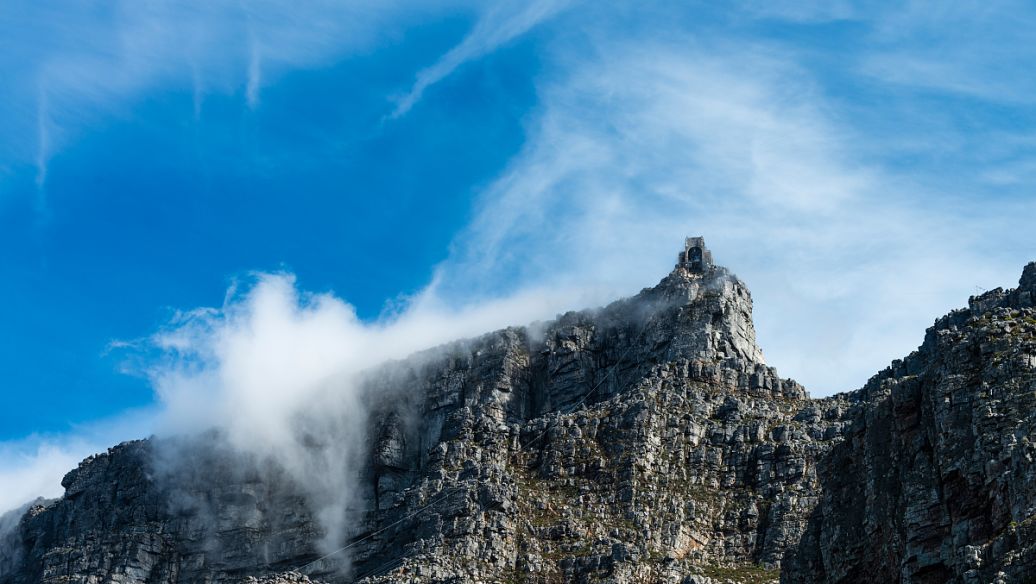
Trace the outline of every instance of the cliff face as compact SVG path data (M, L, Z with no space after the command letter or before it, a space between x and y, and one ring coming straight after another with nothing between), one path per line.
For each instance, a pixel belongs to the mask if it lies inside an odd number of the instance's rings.
M1017 290L995 290L971 299L968 308L951 312L930 328L920 349L872 378L864 388L850 395L849 433L821 462L822 500L810 519L810 527L785 571L787 582L858 582L867 579L894 582L939 583L952 581L974 583L1036 581L1036 302L1036 264L1027 265Z
M722 272L702 277L679 269L656 288L596 313L569 313L547 327L543 341L532 341L521 328L493 334L466 351L464 360L437 366L424 378L433 380L423 410L420 441L435 446L389 466L406 468L414 478L370 527L390 526L367 541L355 555L356 573L364 582L493 581L517 582L608 581L683 581L696 575L729 573L751 579L777 578L776 567L789 544L797 541L817 495L816 460L838 435L843 404L839 399L810 402L801 387L760 363L751 323L750 297L742 283ZM487 368L478 367L480 354L496 361Z
M298 485L273 464L230 450L216 434L175 441L155 439L124 444L83 462L64 479L65 497L31 507L5 539L11 543L0 556L0 583L313 581L344 582L765 582L782 578L792 582L850 582L884 575L889 581L988 581L1002 569L1009 579L1031 564L1032 451L1033 339L1036 266L1030 265L1018 291L989 293L938 322L919 351L876 377L860 391L815 401L764 363L755 342L748 289L722 268L694 270L679 266L657 286L598 310L569 313L533 328L511 328L430 351L371 372L365 386L369 415L366 465L357 471L356 528L340 545L322 546L323 532Z

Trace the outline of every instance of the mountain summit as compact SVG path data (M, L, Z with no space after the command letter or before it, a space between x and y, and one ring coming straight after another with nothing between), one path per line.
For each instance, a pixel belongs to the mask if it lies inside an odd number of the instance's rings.
M363 377L363 402L368 409L361 458L339 488L353 491L346 529L336 537L304 485L269 460L237 452L216 434L125 443L86 460L64 478L64 497L35 504L7 519L0 556L0 584L49 583L414 582L830 582L1026 582L1036 570L1036 476L1034 436L1036 381L1036 263L1026 267L1019 288L971 298L970 305L937 321L918 351L875 376L861 390L817 400L766 364L754 337L751 295L742 281L714 261L702 238L688 238L673 270L654 287L599 309L567 313L548 323L508 328L375 367ZM334 452L341 445L314 439L312 447Z

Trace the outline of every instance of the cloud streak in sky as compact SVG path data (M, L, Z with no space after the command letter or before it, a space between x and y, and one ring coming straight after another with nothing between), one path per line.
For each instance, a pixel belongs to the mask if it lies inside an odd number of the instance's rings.
M397 105L391 117L399 117L406 114L416 104L427 89L448 76L465 63L481 57L494 51L503 45L528 32L537 25L561 12L572 2L568 0L532 0L527 2L493 4L480 18L469 34L457 45L438 58L432 65L418 72L414 83L408 92L397 100Z
M63 4L15 0L0 19L0 35L8 50L0 51L0 67L7 75L0 94L6 105L0 116L0 124L7 128L0 138L0 157L10 161L37 165L40 185L46 181L47 160L69 140L102 117L123 115L141 96L192 87L195 111L200 113L206 93L242 96L246 107L258 108L262 84L275 82L284 72L327 65L376 46L423 18L460 9L476 10L463 2L372 3L325 0L300 4L266 0L245 3L234 0L140 2L125 0L99 5L89 3ZM40 144L28 147L24 136L38 135Z
M41 90L37 99L37 113L36 117L37 127L37 140L36 163L37 172L35 181L37 188L42 188L46 180L47 168L47 162L49 155L49 139L47 96L45 92Z
M969 98L1004 103L1032 103L1036 97L1036 78L1021 74L1036 56L1036 44L1030 32L1036 25L1036 15L1029 4L1010 0L998 0L991 2L960 2L933 7L924 2L911 2L905 9L878 13L883 17L872 19L875 26L872 48L863 54L861 71L891 84L931 92L943 92Z

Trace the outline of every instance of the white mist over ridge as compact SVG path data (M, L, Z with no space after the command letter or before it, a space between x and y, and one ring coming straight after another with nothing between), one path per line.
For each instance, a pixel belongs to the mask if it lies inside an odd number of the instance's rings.
M163 354L146 371L165 410L159 423L160 432L199 431L213 426L224 428L237 445L250 447L280 444L290 433L288 412L300 411L330 384L338 384L373 366L448 342L554 315L557 311L572 307L572 296L559 291L548 294L530 293L457 311L447 310L430 297L418 298L400 313L372 322L361 322L351 305L331 293L313 294L300 291L292 274L256 274L254 284L241 291L234 288L221 308L200 308L179 314L150 340Z
M337 382L385 362L456 340L477 336L509 325L524 325L566 310L598 305L607 297L578 290L531 290L511 297L455 309L446 308L430 293L418 297L400 312L368 323L359 319L350 303L330 293L314 294L300 291L292 274L256 274L253 284L242 290L232 288L225 304L219 308L201 308L181 313L149 340L163 354L146 371L165 410L158 429L169 432L202 430L212 426L224 426L237 441L278 443L286 436L285 412L302 408L328 382Z
M398 313L374 322L362 322L348 303L330 293L316 294L300 292L292 275L282 274L258 274L248 286L232 288L222 308L199 308L179 314L149 342L162 353L146 370L163 408L157 422L159 436L190 434L216 429L232 448L253 458L272 462L287 472L307 496L311 509L326 533L324 544L328 551L341 544L354 521L355 477L365 461L366 405L361 398L361 376L377 365L452 341L485 333L508 325L525 324L569 308L580 295L574 291L535 291L452 311L443 307L429 290Z

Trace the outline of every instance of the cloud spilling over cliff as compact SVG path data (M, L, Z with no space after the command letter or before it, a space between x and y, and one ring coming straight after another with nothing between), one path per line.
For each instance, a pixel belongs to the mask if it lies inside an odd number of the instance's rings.
M325 542L330 549L341 543L350 530L356 474L364 460L367 406L361 393L361 377L379 364L456 339L471 336L516 322L528 322L570 307L575 294L556 291L531 293L459 310L446 310L431 296L415 298L405 309L374 322L362 322L348 303L330 293L314 294L299 291L292 276L285 274L257 274L229 292L223 307L201 308L179 314L166 327L146 342L154 351L144 372L150 377L163 407L155 427L161 436L196 434L215 428L231 448L253 459L271 461L293 478L307 496L327 535ZM175 451L168 463L178 465Z

